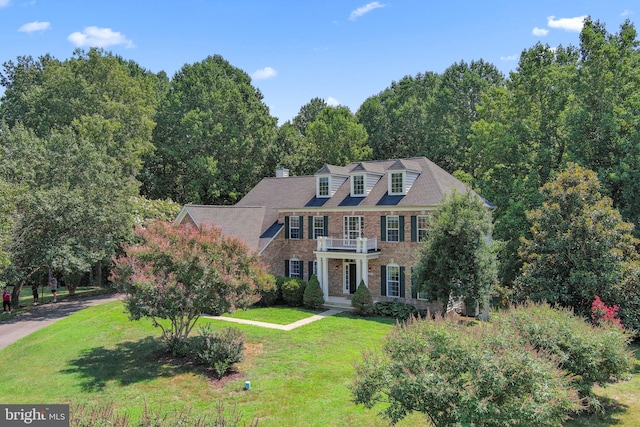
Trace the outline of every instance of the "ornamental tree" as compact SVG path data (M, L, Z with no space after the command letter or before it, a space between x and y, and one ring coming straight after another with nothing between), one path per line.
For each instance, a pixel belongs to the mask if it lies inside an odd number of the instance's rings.
M419 292L425 292L433 300L437 300L446 305L450 297L463 297L469 302L486 303L497 275L496 254L496 245L488 238L492 231L491 214L482 201L476 194L469 192L464 194L454 191L446 196L434 215L427 238L422 249L421 257L413 270L413 278Z
M137 227L135 233L138 243L131 245L123 245L124 255L115 258L111 278L118 290L126 295L125 304L132 320L139 320L144 317L150 318L155 326L161 328L163 339L172 347L186 339L200 316L205 313L216 315L247 307L259 301L259 288L273 286L265 269L259 264L255 255L250 253L246 245L238 239L225 236L218 227L205 227L199 228L182 226L160 221L153 221L144 226ZM170 325L160 320L170 320Z
M524 262L521 276L516 282L517 293L522 300L529 299L546 302L572 308L579 314L589 317L593 298L597 295L607 304L618 304L625 316L634 314L624 310L626 296L633 293L634 283L630 278L639 259L636 247L639 241L632 236L633 224L623 221L618 210L613 207L612 199L601 194L601 186L595 172L570 162L566 169L540 189L544 200L541 208L526 212L531 225L531 237L522 239L520 254ZM624 324L634 325L633 319L621 318Z

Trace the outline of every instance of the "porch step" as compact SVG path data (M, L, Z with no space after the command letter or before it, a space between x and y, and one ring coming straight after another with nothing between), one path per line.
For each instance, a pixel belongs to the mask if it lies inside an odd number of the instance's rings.
M354 307L351 305L351 301L345 298L335 298L329 297L329 299L323 304L323 308L332 309L339 309L345 311L355 311Z

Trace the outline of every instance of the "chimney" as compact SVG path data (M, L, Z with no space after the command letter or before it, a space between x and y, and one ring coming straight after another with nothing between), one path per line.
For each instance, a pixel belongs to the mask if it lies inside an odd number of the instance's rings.
M277 169L276 170L276 178L284 178L289 177L289 170L284 168L285 167L281 166Z

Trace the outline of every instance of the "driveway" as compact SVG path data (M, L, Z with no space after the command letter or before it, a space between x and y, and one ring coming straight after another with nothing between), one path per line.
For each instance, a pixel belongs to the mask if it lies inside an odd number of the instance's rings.
M34 307L10 319L2 320L2 316L8 316L5 314L0 314L0 350L18 340L73 313L87 307L93 306L120 299L119 295L103 295L93 297L73 299L66 299L56 303L48 303Z

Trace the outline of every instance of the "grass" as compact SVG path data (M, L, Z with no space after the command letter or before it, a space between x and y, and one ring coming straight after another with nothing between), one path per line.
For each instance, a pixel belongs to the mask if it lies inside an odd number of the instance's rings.
M2 392L2 403L65 403L93 405L106 402L113 403L117 412L127 412L134 419L140 416L145 405L168 410L192 406L196 411L212 411L220 400L228 409L236 405L245 422L258 418L260 426L388 426L387 422L377 416L378 409L368 410L351 402L350 386L355 374L354 364L359 360L363 349L379 349L383 338L392 328L394 320L378 318L363 319L344 313L289 331L281 331L240 324L233 325L244 331L247 337L246 360L237 366L240 373L224 384L214 382L187 366L157 357L162 345L158 338L160 334L149 321L129 322L120 301L83 310L31 335L0 351L0 388ZM573 421L566 426L638 426L640 413L640 361L632 381L611 385L597 392L615 403L604 417L593 417ZM294 309L283 309L287 314L278 314L272 309L254 309L233 314L271 323L296 321L310 313ZM397 425L402 426L426 426L427 422L421 414L414 414ZM201 318L201 323L210 323L213 330L231 326L228 322ZM251 381L251 390L243 391L245 380Z
M292 308L284 306L280 307L251 308L246 310L240 310L230 314L225 314L224 317L229 317L241 319L258 321L276 324L285 325L292 323L322 312L324 310L315 310L299 308Z

